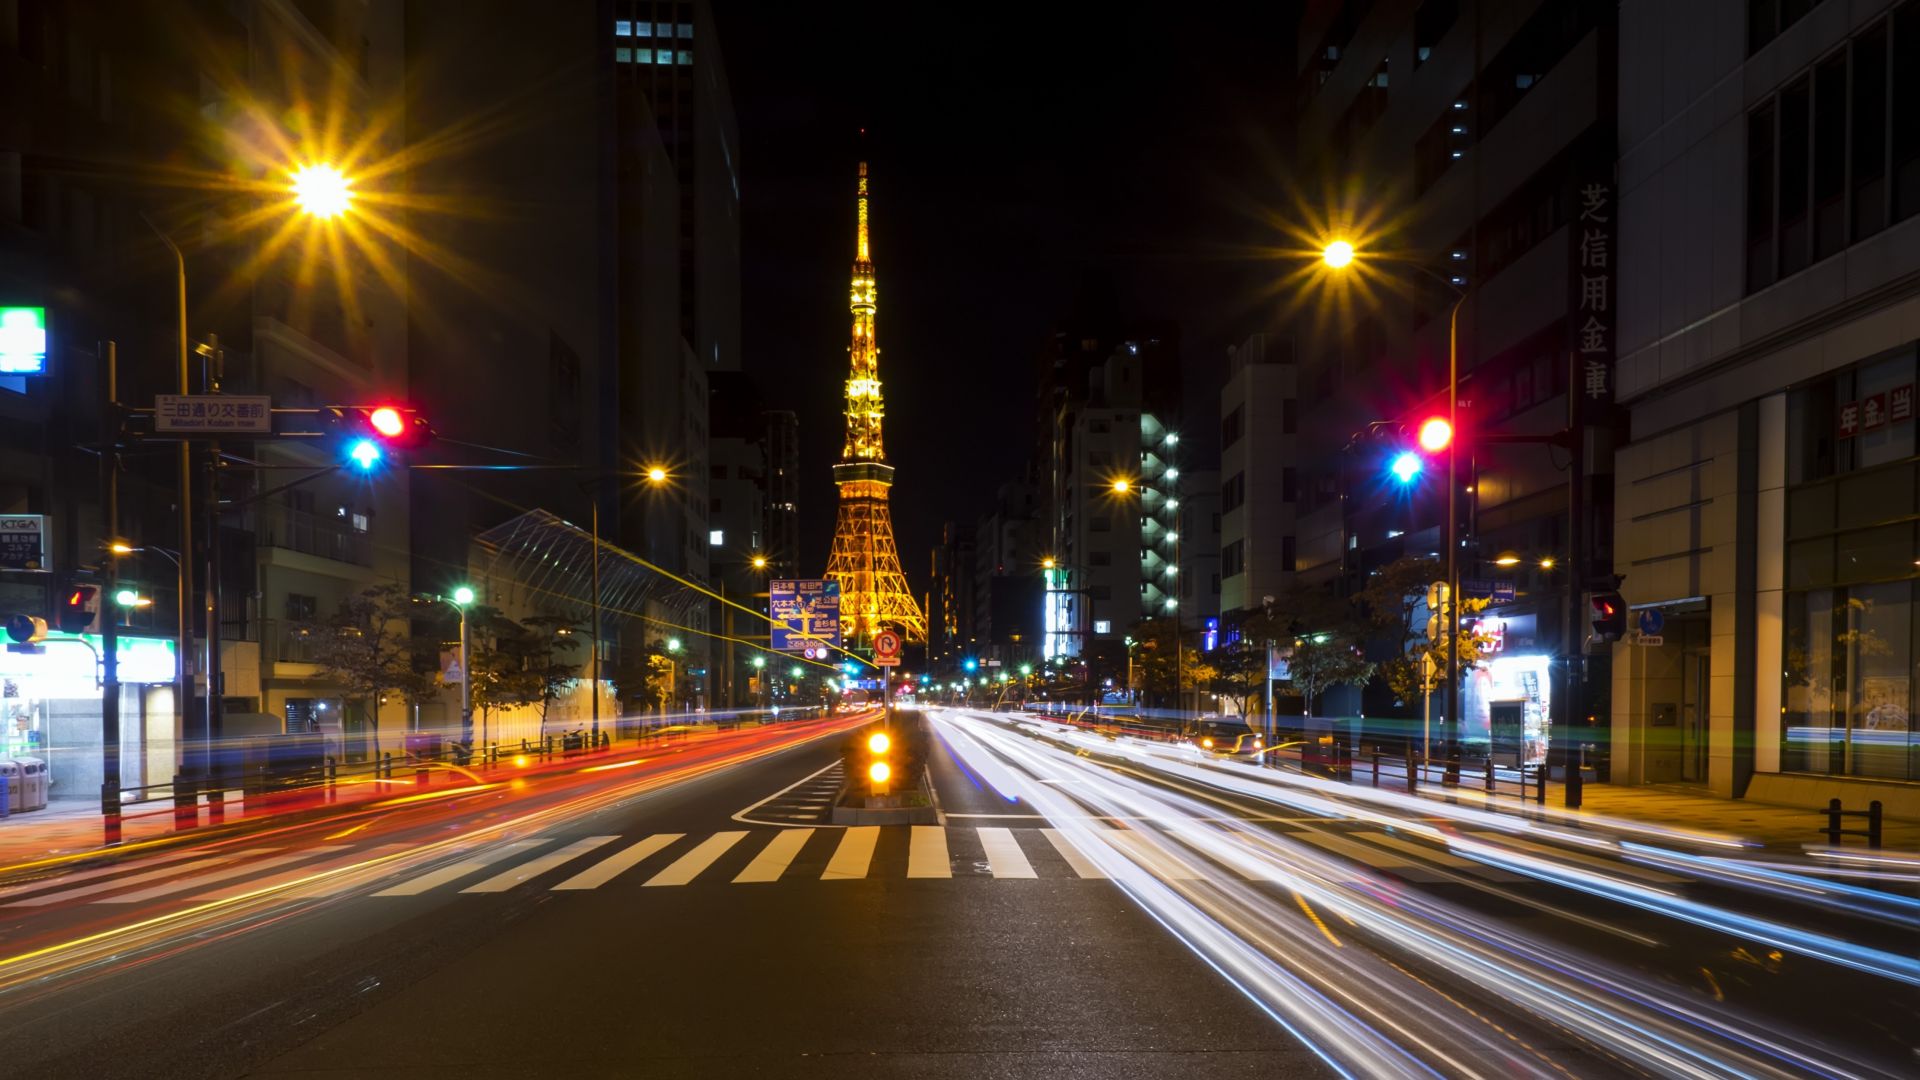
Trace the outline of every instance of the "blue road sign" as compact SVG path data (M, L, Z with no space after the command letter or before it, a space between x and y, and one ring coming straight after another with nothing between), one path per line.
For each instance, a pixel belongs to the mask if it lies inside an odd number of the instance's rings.
M1489 598L1493 604L1511 603L1517 598L1516 584L1513 580L1463 579L1461 583L1461 591L1464 596L1471 598Z
M776 579L770 582L770 614L772 621L772 649L791 651L841 644L840 611L840 581L819 579Z
M1641 634L1652 637L1661 635L1664 624L1664 615L1660 610L1649 608L1638 612L1638 629Z

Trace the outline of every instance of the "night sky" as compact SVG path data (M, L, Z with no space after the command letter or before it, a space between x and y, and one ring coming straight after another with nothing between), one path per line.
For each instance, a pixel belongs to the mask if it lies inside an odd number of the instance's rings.
M927 553L945 519L971 527L999 484L1019 476L1030 444L1034 358L1049 333L1072 322L1085 296L1111 295L1123 313L1181 323L1189 429L1204 440L1215 429L1225 347L1261 325L1247 248L1270 242L1255 210L1278 205L1285 101L1292 65L1293 4L1212 9L1204 27L1167 5L943 6L941 19L918 6L717 2L716 11L741 134L746 366L771 404L797 410L802 430L802 573L824 569L836 504L829 468L841 450L856 160L869 159L888 457L898 470L893 511L903 562L916 592L926 588Z

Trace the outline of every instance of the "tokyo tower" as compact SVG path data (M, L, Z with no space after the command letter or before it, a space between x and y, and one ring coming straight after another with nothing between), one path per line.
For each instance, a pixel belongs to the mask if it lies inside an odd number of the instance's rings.
M851 369L846 385L847 434L841 461L832 467L839 494L839 511L826 577L840 582L842 638L849 647L871 644L873 635L886 628L914 643L926 641L926 617L910 591L899 560L888 503L894 468L886 463L882 439L884 409L875 334L876 291L873 267L869 257L867 164L859 164L857 195L857 246L851 284L852 342L849 350Z

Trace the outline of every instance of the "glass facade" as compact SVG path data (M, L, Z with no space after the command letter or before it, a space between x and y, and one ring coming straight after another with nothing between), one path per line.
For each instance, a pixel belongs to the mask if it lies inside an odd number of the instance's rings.
M1915 356L1911 348L1797 390L1789 401L1786 589L1783 655L1782 769L1883 779L1920 780L1920 742L1912 724L1920 635L1920 458L1915 458Z

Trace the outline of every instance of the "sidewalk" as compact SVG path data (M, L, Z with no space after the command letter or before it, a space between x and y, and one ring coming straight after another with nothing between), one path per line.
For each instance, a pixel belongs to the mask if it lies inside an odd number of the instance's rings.
M1457 786L1449 789L1440 783L1442 767L1430 764L1423 768L1417 793L1421 797L1515 812L1544 810L1557 820L1603 827L1613 822L1754 842L1779 852L1831 847L1824 830L1828 821L1824 812L1739 799L1728 799L1668 786L1621 786L1590 781L1582 785L1582 806L1577 810L1566 809L1564 782L1548 782L1544 807L1533 801L1531 788L1524 800L1513 795L1519 787L1510 780L1512 770L1501 770L1500 794L1490 797L1484 789L1483 772L1464 771ZM1883 825L1882 851L1920 854L1920 821L1886 818ZM1381 788L1405 792L1405 774L1399 762L1382 760L1379 784ZM1371 761L1355 759L1351 783L1372 786ZM1865 837L1843 836L1840 847L1866 851ZM1844 829L1864 829L1866 819L1853 816L1842 821Z

